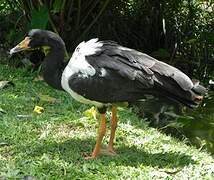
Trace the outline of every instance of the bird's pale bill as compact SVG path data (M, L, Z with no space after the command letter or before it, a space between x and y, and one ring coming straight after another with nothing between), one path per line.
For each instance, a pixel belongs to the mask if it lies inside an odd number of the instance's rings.
M10 50L10 55L12 55L14 53L29 49L30 49L29 44L31 40L31 38L29 37L24 37L26 38L22 41L20 43Z

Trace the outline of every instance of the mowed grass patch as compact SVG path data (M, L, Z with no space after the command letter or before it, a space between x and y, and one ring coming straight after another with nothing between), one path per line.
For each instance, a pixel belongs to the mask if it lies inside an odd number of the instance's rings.
M207 153L186 145L180 141L164 134L153 128L149 127L143 119L139 119L129 108L119 108L119 122L117 131L115 148L119 155L113 157L105 156L101 156L94 160L85 160L84 155L91 152L95 143L99 121L83 113L91 106L83 105L73 100L67 93L55 90L47 85L44 81L34 81L37 76L37 72L33 73L24 69L18 69L5 66L0 66L0 80L11 80L16 86L10 86L0 91L0 177L13 179L27 177L34 177L38 179L214 179L214 160L212 156ZM46 101L41 99L41 95L46 95L57 99L53 102ZM44 108L44 112L40 114L33 112L34 106L39 106ZM107 136L104 140L104 147L107 145L109 132L107 130ZM110 115L108 112L108 120Z

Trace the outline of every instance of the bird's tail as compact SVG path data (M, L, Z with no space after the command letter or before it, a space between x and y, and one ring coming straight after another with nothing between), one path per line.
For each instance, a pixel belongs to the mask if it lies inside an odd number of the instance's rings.
M193 85L193 88L190 90L193 94L194 92L193 99L194 103L197 105L201 102L206 94L207 94L208 90L203 86L199 84L199 81L195 81L193 80L194 87Z
M158 82L156 85L158 88L159 89L161 88L160 95L166 96L167 97L171 99L179 102L191 108L197 107L201 102L203 99L204 95L206 95L207 91L207 89L198 83L200 82L198 81L193 80L193 87L189 90L185 90L180 87L176 82L171 79L167 78L163 79L161 76L162 82L161 86Z

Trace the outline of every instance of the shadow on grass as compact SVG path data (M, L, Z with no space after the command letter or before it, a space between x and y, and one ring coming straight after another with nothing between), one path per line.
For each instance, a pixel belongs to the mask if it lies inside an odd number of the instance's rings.
M134 146L130 147L124 146L123 147L119 147L117 150L120 154L120 156L123 161L121 164L130 166L135 167L139 166L139 164L142 164L146 166L149 166L161 168L166 168L164 167L172 168L183 167L190 164L194 164L196 163L192 158L190 155L185 154L181 152L173 152L155 153L151 153L147 152L142 149L139 149Z
M104 165L108 165L109 162L113 162L117 165L129 166L134 167L139 167L139 165L156 167L161 168L167 167L168 168L181 168L187 165L196 163L190 155L185 154L181 152L176 152L154 153L148 153L142 149L138 149L134 146L130 147L124 146L120 146L122 147L117 148L118 155L113 157L107 156L101 156L93 162L98 162ZM44 153L52 156L56 156L68 163L73 163L82 164L86 162L83 157L85 153L90 153L95 143L93 139L72 139L59 143L55 142L49 143L44 142L44 143L31 149L27 156L42 156Z

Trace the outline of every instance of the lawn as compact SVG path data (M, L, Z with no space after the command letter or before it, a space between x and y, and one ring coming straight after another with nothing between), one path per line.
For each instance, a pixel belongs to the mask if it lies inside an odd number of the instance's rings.
M184 144L186 143L164 134L153 128L149 127L143 119L139 119L130 109L119 108L119 123L117 131L117 136L115 148L119 155L113 157L105 156L101 156L94 160L86 160L83 158L85 154L91 152L95 143L98 121L86 110L91 107L75 102L68 94L53 89L44 82L35 80L37 73L33 73L24 69L16 69L1 65L0 68L0 80L9 80L13 82L15 86L10 86L4 89L0 90L0 179L5 178L14 179L18 178L57 179L174 179L214 179L214 158L206 152ZM39 106L44 108L44 112L40 114L33 111L35 106ZM104 142L104 146L108 140L108 136Z

